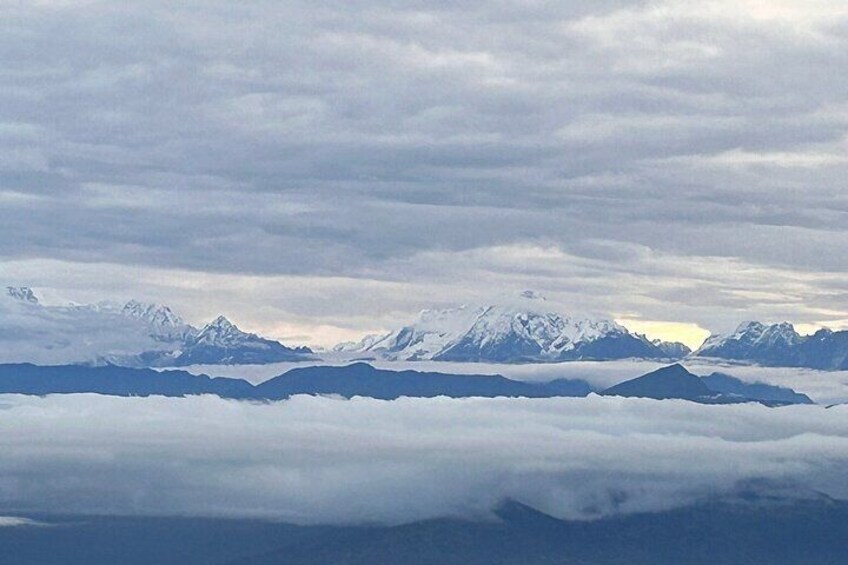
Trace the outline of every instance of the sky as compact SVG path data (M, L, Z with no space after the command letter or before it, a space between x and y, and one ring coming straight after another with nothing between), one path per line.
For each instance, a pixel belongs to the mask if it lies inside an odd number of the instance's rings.
M294 343L325 345L398 326L423 308L482 303L529 288L543 293L556 309L611 317L638 331L695 345L706 333L728 331L744 320L793 321L802 329L848 326L848 221L848 4L842 0L569 1L405 2L376 1L130 2L0 0L0 278L6 284L34 286L45 296L82 302L136 298L170 304L192 322L204 322L223 312L242 327Z

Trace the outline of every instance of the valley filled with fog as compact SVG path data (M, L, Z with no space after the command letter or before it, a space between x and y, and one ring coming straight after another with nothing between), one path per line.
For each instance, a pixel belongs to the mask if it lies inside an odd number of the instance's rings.
M785 501L848 498L844 470L848 460L848 406L802 405L770 408L756 404L712 406L683 401L605 397L533 399L510 398L422 399L404 398L392 401L300 396L285 401L266 403L227 400L208 396L181 398L118 398L95 395L5 396L0 396L0 428L16 432L0 436L0 506L7 515L23 517L43 513L260 517L305 524L400 523L445 516L485 519L498 504L511 499L563 519L593 519L613 514L655 511L750 494Z

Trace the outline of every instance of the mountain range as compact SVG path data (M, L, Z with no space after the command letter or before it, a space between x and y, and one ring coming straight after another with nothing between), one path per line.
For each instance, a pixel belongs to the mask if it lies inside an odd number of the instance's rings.
M688 358L707 358L778 367L799 367L823 370L848 370L848 331L820 330L809 336L800 335L790 323L764 324L756 321L743 323L731 334L710 336L694 353L683 344L650 339L632 332L612 320L571 317L547 310L535 294L530 300L508 306L495 305L422 311L415 321L386 334L365 336L361 341L339 344L334 350L366 359L379 359L395 361L435 361L513 363L557 362L583 360L599 361L632 358L663 360L680 360Z
M834 331L827 329L822 329L809 336L800 335L791 324L786 322L769 325L754 321L743 322L732 334L710 336L694 354L695 356L753 363L766 366L803 367L824 370L848 370L848 331Z
M361 342L340 344L335 351L390 360L414 361L429 360L439 361L504 363L555 362L579 360L607 360L629 358L662 359L680 359L691 352L684 344L649 340L644 336L632 333L614 321L602 319L574 318L545 309L544 300L534 293L524 292L517 303L509 305L466 306L440 310L425 310L411 323L386 334L366 336Z
M42 364L80 363L95 364L115 364L138 367L174 367L198 364L260 364L313 359L312 351L305 347L288 347L276 341L242 331L222 315L200 329L193 327L167 306L132 300L124 304L105 302L88 305L49 306L41 304L32 289L25 287L8 287L4 297L0 297L0 362L34 362Z
M649 339L609 319L570 316L552 310L541 295L528 291L501 304L422 311L414 321L389 332L336 346L332 355L349 360L430 361L505 363L550 363L584 360L604 361L631 358L675 361L693 357L772 366L800 367L824 370L848 370L848 331L820 330L811 336L800 335L790 323L765 324L754 321L743 323L731 334L710 336L694 353L683 344ZM200 329L190 325L168 306L131 300L125 303L100 302L95 304L54 306L42 304L34 291L27 287L8 287L0 296L0 363L31 362L39 364L104 363L135 367L179 367L200 364L259 364L315 360L314 352L305 346L295 347L243 331L222 315Z

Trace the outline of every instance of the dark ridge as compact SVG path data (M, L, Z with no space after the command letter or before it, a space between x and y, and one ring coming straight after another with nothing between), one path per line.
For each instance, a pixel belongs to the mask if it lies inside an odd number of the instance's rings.
M710 390L721 394L734 395L776 405L803 404L815 404L807 395L795 391L789 388L770 385L763 383L746 383L730 375L716 372L701 378Z
M298 394L333 394L345 397L361 396L387 400L402 397L526 397L537 398L587 395L592 391L585 381L557 380L545 383L530 383L515 381L496 375L458 375L409 371L391 371L376 369L365 363L356 364L340 367L317 366L292 370L257 386L240 379L207 377L177 370L160 371L114 366L37 366L29 364L0 365L0 393L11 393L37 395L81 393L94 393L118 396L147 396L156 395L174 397L209 394L236 399L279 400Z
M601 394L611 396L636 397L659 399L682 399L696 401L712 396L712 392L699 377L691 373L679 364L674 364L633 379L626 381L604 390Z
M88 393L118 396L154 396L181 397L189 395L212 394L228 398L244 399L254 397L254 387L245 380L226 378L211 378L205 375L194 375L184 371L157 371L150 369L135 369L112 365L91 367L82 365L40 366L29 364L0 364L0 393L10 393L34 395Z
M707 404L725 404L755 402L774 407L795 404L815 404L810 398L791 389L760 383L746 383L732 376L720 373L714 373L706 377L700 377L691 373L679 364L674 364L616 385L605 390L600 394L610 396L635 397L658 399L682 399Z
M534 398L587 396L592 390L585 381L559 380L543 383L534 383L510 380L499 375L461 375L408 370L402 371L381 370L364 363L356 363L348 366L317 366L293 369L258 386L257 391L263 398L280 399L297 394L335 394L348 398L359 396L390 400L404 396L411 397L523 397Z

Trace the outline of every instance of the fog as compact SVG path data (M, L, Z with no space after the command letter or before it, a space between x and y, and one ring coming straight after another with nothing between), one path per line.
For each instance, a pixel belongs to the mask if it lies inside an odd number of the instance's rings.
M42 513L264 517L302 523L399 523L440 516L486 517L492 507L508 497L563 518L593 518L611 514L658 510L734 495L745 489L782 497L829 497L848 500L848 407L797 406L771 409L758 405L705 406L687 402L591 397L583 399L402 399L390 402L359 398L348 401L321 397L298 397L279 403L248 403L209 397L167 398L119 398L90 395L31 397L0 395L0 515L29 517Z

